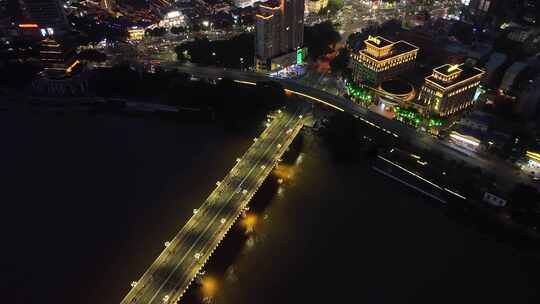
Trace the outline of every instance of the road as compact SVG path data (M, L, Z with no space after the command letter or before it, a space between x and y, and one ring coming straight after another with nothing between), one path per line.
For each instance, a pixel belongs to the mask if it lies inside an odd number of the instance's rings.
M396 137L403 137L420 149L426 149L439 152L449 158L464 162L471 166L479 167L483 170L494 175L505 190L509 190L517 183L525 183L540 190L540 185L531 182L530 178L508 163L483 157L475 154L467 154L454 148L449 144L426 133L415 130L395 120L390 120L379 115L344 98L316 88L305 85L293 79L277 78L263 74L250 71L243 71L232 69L226 69L218 67L202 67L182 65L171 63L162 67L167 68L174 68L180 71L204 78L214 79L219 78L227 78L249 84L254 84L258 81L276 81L282 84L285 89L290 92L341 111L349 113L369 124L386 132Z
M122 304L133 303L174 303L183 295L213 252L240 215L242 214L251 198L256 192L303 126L303 109L298 109L291 113L282 110L273 120L242 157L221 182L216 183L217 186L207 199L171 241L121 302Z

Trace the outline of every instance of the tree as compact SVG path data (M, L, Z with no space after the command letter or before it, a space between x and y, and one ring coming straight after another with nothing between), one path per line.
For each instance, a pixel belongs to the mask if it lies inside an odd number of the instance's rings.
M367 39L371 35L375 36L379 35L384 36L393 36L398 33L403 31L400 20L392 19L385 22L379 26L370 26L362 29L362 31L351 34L347 39L347 47L355 51L363 47L363 41Z
M107 60L107 55L103 53L96 50L90 49L86 50L84 50L80 52L77 56L79 60L83 60L97 62L103 62Z
M527 65L516 77L511 87L511 92L512 92L517 95L524 90L529 86L531 81L532 81L540 74L540 70L537 68L533 66L529 65Z
M73 28L76 28L80 34L78 38L80 44L98 43L104 39L107 39L107 41L121 41L125 40L127 36L127 32L124 28L120 27L109 26L109 22L97 22L91 15L81 16L76 16L76 14L72 14L67 18L69 18L69 22L73 24Z
M179 27L173 27L170 29L171 33L175 34L177 35L185 32L185 28L181 26L177 26Z
M253 65L254 51L253 34L242 34L227 40L222 40L210 41L206 38L197 38L193 41L183 43L175 48L178 60L183 61L188 60L195 63L203 65L218 65L233 68L245 68Z
M162 27L155 27L157 28L147 30L146 32L149 36L156 37L161 37L165 35L167 33L167 29Z
M360 32L357 32L350 34L347 38L346 44L348 48L353 49L351 50L356 50L367 37L364 31Z
M340 48L338 52L338 54L330 63L331 68L334 73L340 73L344 71L347 67L349 63L350 57L350 56L349 52L347 48Z
M332 23L327 21L327 22L320 23L313 26L306 26L304 31L305 35L305 43L309 50L309 55L312 59L316 59L323 55L331 52L335 46L341 39L341 35L337 32Z
M534 188L530 186L523 184L517 184L514 188L508 195L508 201L509 207L511 211L516 219L527 224L531 223L539 220L535 217L540 201L540 193Z
M471 25L464 23L455 23L452 27L449 33L449 36L453 36L457 39L464 44L469 45L473 43L474 39L474 35L473 28Z

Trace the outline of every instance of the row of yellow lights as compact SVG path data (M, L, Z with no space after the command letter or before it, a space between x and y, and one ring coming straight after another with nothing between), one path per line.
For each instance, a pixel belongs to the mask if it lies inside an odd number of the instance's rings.
M534 160L539 161L540 161L540 154L535 152L527 151L526 152L527 157L528 157Z
M290 93L297 95L314 100L321 103L338 110L342 112L346 111L345 110L339 107L324 101L318 98L299 92L287 89L285 89L285 92ZM234 80L235 82L250 85L256 85L256 83L254 82L244 81L238 80Z
M256 14L256 17L266 20L273 18L274 15L273 14L268 16L264 16L259 14Z
M472 145L477 146L480 144L480 141L477 139L471 136L467 136L459 133L455 131L452 131L452 133L450 135L451 138L458 140L463 141Z

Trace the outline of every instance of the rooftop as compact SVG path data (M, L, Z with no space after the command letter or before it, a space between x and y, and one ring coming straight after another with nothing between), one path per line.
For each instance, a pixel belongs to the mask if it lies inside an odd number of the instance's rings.
M480 76L485 73L484 71L475 67L470 67L466 65L460 65L457 69L461 70L458 75L448 74L444 74L453 76L450 81L445 81L434 76L435 72L443 73L445 69L447 73L456 73L456 70L448 71L450 65L447 64L435 69L433 74L427 77L426 76L426 80L430 81L444 88L447 88L455 84L469 79L475 77Z
M384 42L381 41L380 45L377 46L377 48L383 48L382 45L388 42L391 43L386 45L390 51L386 55L381 57L377 57L364 50L364 54L374 59L378 60L382 60L407 53L419 49L419 48L405 41L400 40L396 42L392 42L383 38ZM375 42L370 41L366 39L366 44L373 45Z
M366 44L369 44L375 47L379 48L383 48L389 46L393 44L393 42L384 38L380 36L372 36L370 35L365 41Z
M445 64L445 65L436 68L433 70L444 75L449 76L457 74L463 71L460 67L460 65Z

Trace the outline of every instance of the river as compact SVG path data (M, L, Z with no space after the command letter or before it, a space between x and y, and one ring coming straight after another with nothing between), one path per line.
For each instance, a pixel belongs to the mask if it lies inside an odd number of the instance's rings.
M0 196L2 204L2 250L0 256L5 303L118 303L128 290L130 282L137 279L163 248L163 243L176 233L210 192L214 185L234 164L234 159L245 151L250 143L248 136L233 136L212 125L135 116L93 115L84 113L12 112L0 112L0 129L2 139L0 180L3 186ZM290 175L279 188L270 180L253 202L266 207L250 211L254 231L245 237L242 222L216 253L214 265L209 265L202 286L194 284L185 300L189 303L200 301L212 279L211 293L216 303L405 303L432 302L441 303L538 303L537 293L540 280L540 260L538 254L515 248L494 235L449 214L446 207L374 172L364 160L350 165L336 162L316 136L306 132L299 157L279 169L280 178ZM232 260L220 258L235 250Z

